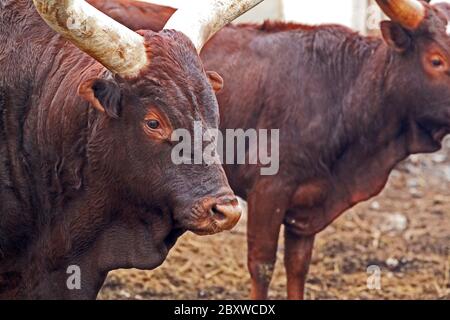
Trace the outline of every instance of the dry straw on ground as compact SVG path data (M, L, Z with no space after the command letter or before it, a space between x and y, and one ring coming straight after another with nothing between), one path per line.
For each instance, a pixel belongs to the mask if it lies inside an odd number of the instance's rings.
M388 186L381 195L349 211L318 236L307 286L307 299L450 299L450 141L447 141L445 150L437 154L414 156L398 166L391 176ZM189 234L182 237L162 267L153 271L122 270L111 272L99 297L103 299L244 299L248 298L249 282L246 261L245 218L234 231L210 237L199 237ZM271 288L271 298L285 299L285 278L282 263L283 243L280 242L277 266ZM381 290L368 290L367 285L367 268L370 264L381 267Z

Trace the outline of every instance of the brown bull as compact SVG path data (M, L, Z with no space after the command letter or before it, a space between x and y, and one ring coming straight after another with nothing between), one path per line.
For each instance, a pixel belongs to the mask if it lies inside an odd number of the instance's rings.
M214 73L206 73L197 53L207 39L223 25L261 0L212 1L193 16L188 12L178 11L162 32L144 31L136 33L113 20L83 1L0 0L0 298L95 298L108 271L118 268L154 268L162 263L178 236L186 230L202 234L211 234L232 228L239 219L240 209L220 165L202 166L174 165L171 158L172 132L178 128L191 131L195 120L208 127L217 127L219 118L217 102L212 88L220 78ZM182 24L189 20L189 27Z
M263 177L255 166L241 165L227 165L224 169L235 192L249 201L248 241L249 253L248 264L252 280L252 298L266 298L274 266L280 225L285 224L285 263L287 274L289 298L303 298L304 286L313 247L314 236L349 208L378 194L384 187L392 169L410 154L437 151L441 146L441 140L450 130L450 41L448 23L448 4L431 5L422 1L386 1L378 0L378 4L392 20L381 22L382 39L362 36L346 28L337 25L309 26L268 22L261 25L242 25L225 27L205 47L201 57L207 67L219 71L225 80L225 87L218 95L221 117L221 128L280 128L280 173L272 177ZM132 28L161 28L175 9L123 0L107 1L93 0L94 4ZM133 6L141 6L137 13Z

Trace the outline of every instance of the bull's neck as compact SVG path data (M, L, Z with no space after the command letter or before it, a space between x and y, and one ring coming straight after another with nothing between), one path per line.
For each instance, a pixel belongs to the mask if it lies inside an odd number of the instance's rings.
M85 184L93 181L101 185L101 179L89 179L89 168L86 156L86 147L93 130L99 131L99 117L77 94L77 85L84 76L79 71L87 72L96 62L77 50L65 50L68 46L66 42L45 27L42 33L34 32L39 37L45 38L46 42L34 38L20 42L23 49L11 48L11 58L0 63L7 70L17 70L0 74L0 108L3 114L0 131L9 137L0 142L4 157L11 163L7 177L3 177L1 189L11 180L19 192L3 194L1 199L20 210L20 215L12 216L7 212L0 211L5 218L3 225L0 221L0 233L7 230L6 238L0 239L0 298L94 298L106 275L106 268L98 268L97 262L98 252L90 251L84 255L100 232L95 227L106 225L111 201L106 196L105 184L95 187L91 183L90 188L99 197L89 200L84 192ZM69 290L66 285L68 265L78 265L82 271L82 290ZM82 229L93 238L77 238L77 229L86 227L92 231ZM23 52L25 56L13 56L13 52ZM9 57L9 47L5 47L5 55ZM29 46L33 47L33 55L29 54ZM43 24L42 19L35 24Z
M127 257L127 252L117 245L117 228L113 228L108 213L111 212L110 199L99 197L92 198L80 193L78 199L65 206L64 210L60 210L49 216L45 216L42 211L40 222L36 227L33 240L18 254L0 262L0 299L94 299L103 283L108 271L113 269L117 266L124 266L123 260ZM97 195L101 195L100 187L90 184L91 191ZM117 259L113 254L119 254ZM103 183L98 180L98 185Z
M401 56L392 48L383 42L365 60L361 67L361 71L352 88L348 90L343 108L344 118L348 128L354 128L354 134L373 143L382 147L395 139L403 141L403 146L405 150L405 156L418 153L428 153L437 151L440 147L440 142L434 140L430 133L421 128L416 118L416 109L427 102L421 101L419 96L412 95L407 89L407 77L399 76L399 67L405 58Z
M374 48L368 47L353 54L348 52L345 53L345 63L352 64L349 68L351 76L343 74L341 79L347 79L346 88L341 93L340 102L335 105L336 110L335 117L325 125L331 129L328 140L324 143L323 162L329 165L326 177L331 177L328 181L331 191L324 202L320 207L320 212L327 207L325 215L314 214L318 211L305 211L313 217L305 232L311 234L321 231L346 210L359 202L367 200L376 195L384 188L391 172L398 163L413 153L431 151L429 141L419 141L414 133L417 125L412 121L408 111L408 105L403 96L388 84L392 77L392 72L396 65L393 61L397 55L388 47L380 41ZM330 86L340 79L334 74L329 74ZM346 71L345 64L338 67ZM344 53L340 51L337 55Z
M6 232L0 239L0 298L11 298L94 297L108 270L120 267L128 267L134 252L121 243L117 230L111 227L111 214L119 212L123 205L116 193L109 188L111 180L104 181L97 169L94 179L90 177L92 161L87 161L87 149L92 140L93 132L99 133L103 127L97 113L77 95L77 85L89 77L101 75L95 69L101 66L52 31L41 19L32 6L32 1L18 1L0 0L0 39L4 60L0 59L0 67L7 72L0 72L0 142L1 158L0 170L3 174L0 183L0 200L9 205L0 209L0 233ZM78 265L82 271L82 290L68 290L66 283L69 276L66 272L69 265ZM132 239L136 227L121 232L131 234L127 239ZM12 184L17 192L2 192L11 189ZM136 243L146 243L140 239ZM142 230L141 237L147 234Z
M324 162L329 164L332 182L339 191L330 196L327 203L328 210L325 218L315 220L316 224L309 230L320 231L344 211L357 203L367 200L376 195L383 189L391 172L397 164L411 154L436 151L440 146L427 133L422 131L414 120L411 110L415 110L412 105L419 102L408 99L407 94L399 92L395 80L395 73L397 54L381 42L370 54L351 57L346 58L347 63L356 63L360 68L358 74L342 94L342 103L337 105L338 111L333 123L326 123L331 129L330 138L324 145Z
M341 102L338 107L341 115L334 126L339 132L338 146L333 149L337 156L354 149L368 157L379 153L393 143L399 143L396 147L396 155L391 158L391 166L413 153L428 151L425 145L420 149L411 146L410 136L415 124L409 118L408 109L397 92L392 92L387 83L390 74L395 66L392 62L395 56L394 51L378 38L350 38L348 43L343 45L344 49L338 50L334 59L339 66L332 67L331 70L341 70L341 73L329 73L330 84L339 83L337 95ZM400 98L394 101L390 98L396 95Z
M75 299L95 299L106 277L107 272L102 272L98 267L98 261L97 252L92 251L92 254L87 253L66 263L55 269L49 269L46 265L46 259L49 257L39 257L40 261L32 260L31 263L25 259L21 259L16 261L18 267L16 269L12 268L0 273L1 280L0 299Z

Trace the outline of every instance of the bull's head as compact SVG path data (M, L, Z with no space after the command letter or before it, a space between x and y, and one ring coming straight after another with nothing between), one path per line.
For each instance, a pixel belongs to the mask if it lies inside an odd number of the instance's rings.
M390 97L391 101L399 105L407 106L411 129L411 152L434 151L440 147L443 137L450 132L450 27L449 23L450 13L448 6L444 4L432 5L428 1L408 0L376 0L379 6L393 21L382 21L381 26L382 35L385 41L391 49L392 57L389 62L390 66L389 73L386 83L389 87L387 91L392 93Z
M84 1L78 0L57 1L33 0L38 12L51 27L100 63L94 70L86 70L83 81L79 87L79 94L96 109L101 119L102 127L90 143L90 152L98 152L95 166L114 177L114 184L132 201L163 212L171 211L178 229L188 229L204 235L230 229L238 222L241 210L220 165L203 166L199 165L174 165L171 160L172 143L170 139L174 129L183 128L189 130L193 136L194 121L201 121L204 127L218 127L218 107L213 88L221 88L221 77L214 73L205 73L198 54L205 42L224 25L263 0L237 0L213 1L193 13L181 10L169 21L166 28L158 34L151 31L133 32L95 9Z

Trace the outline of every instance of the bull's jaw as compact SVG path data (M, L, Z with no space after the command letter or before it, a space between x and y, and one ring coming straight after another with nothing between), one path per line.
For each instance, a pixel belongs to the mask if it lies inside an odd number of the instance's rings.
M96 261L96 269L102 272L108 272L112 270L134 268L146 270L151 270L161 265L167 256L170 246L174 244L175 240L169 243L165 242L171 231L153 230L149 230L147 225L137 223L131 226L116 225L109 228L102 234L85 256L89 262Z
M447 135L450 134L450 128L444 128L437 130L433 132L433 138L439 145L439 149L443 148L442 147L442 142Z
M449 131L446 129L433 129L428 127L427 125L421 124L411 119L407 137L407 141L409 154L426 153L432 153L438 151L442 146L442 140Z

